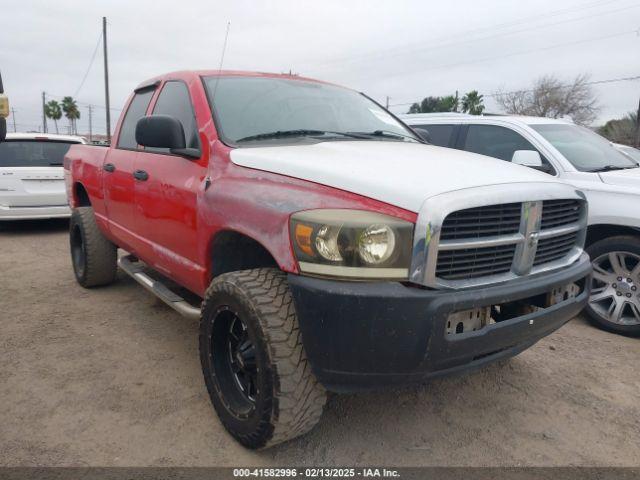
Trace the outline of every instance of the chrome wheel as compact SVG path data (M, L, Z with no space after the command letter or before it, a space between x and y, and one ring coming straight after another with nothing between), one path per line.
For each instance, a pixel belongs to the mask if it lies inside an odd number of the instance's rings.
M592 260L593 270L589 303L591 309L605 320L618 325L640 325L640 256L629 252L613 251L599 256Z

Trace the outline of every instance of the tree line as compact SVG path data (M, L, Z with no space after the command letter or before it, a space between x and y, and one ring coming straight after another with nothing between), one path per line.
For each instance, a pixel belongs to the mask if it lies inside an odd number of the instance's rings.
M500 89L492 95L503 112L507 114L559 118L569 118L578 125L589 126L594 122L601 108L588 74L580 74L567 83L552 75L546 75L535 80L529 89L507 92ZM479 115L485 113L484 98L477 90L472 90L459 99L458 94L439 97L429 96L411 106L408 113L458 112ZM638 122L638 113L630 112L622 118L610 120L596 131L613 142L635 145L640 144L640 126Z
M451 95L440 97L429 96L424 98L421 102L412 104L408 113L424 113L447 112L457 112L468 113L474 115L480 115L484 112L483 95L479 94L477 90L472 90L463 96L460 101L457 90L455 95Z

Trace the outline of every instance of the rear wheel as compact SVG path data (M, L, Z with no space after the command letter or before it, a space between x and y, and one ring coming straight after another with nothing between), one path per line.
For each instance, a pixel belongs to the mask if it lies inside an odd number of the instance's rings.
M632 236L617 236L598 241L588 247L587 251L591 257L593 268L593 273L591 282L591 293L586 311L593 323L603 329L616 333L636 336L640 335L640 240Z
M221 421L230 434L248 448L265 448L306 433L319 421L326 399L326 392L312 373L303 348L295 310L285 274L276 269L264 268L223 274L214 279L207 291L203 304L200 331L200 354L205 381L214 407Z
M117 247L104 236L97 225L92 207L80 207L73 210L70 222L70 249L74 273L79 284L86 288L109 284L115 280L117 271Z

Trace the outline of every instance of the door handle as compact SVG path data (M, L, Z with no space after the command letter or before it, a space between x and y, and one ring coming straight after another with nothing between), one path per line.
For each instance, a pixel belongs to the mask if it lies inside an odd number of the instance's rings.
M103 170L110 173L114 172L116 169L115 165L111 163L107 163L103 165Z
M136 180L144 181L148 180L149 176L147 172L143 170L136 170L133 174L134 178L138 179Z

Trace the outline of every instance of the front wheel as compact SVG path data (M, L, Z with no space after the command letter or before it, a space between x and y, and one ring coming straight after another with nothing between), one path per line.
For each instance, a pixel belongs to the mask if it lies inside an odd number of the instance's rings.
M597 326L605 330L620 334L635 336L640 336L640 239L632 236L617 236L601 240L589 246L587 250L592 260L593 270L591 288L591 293L586 311L593 323Z
M268 447L306 433L319 421L326 399L326 393L312 372L303 347L295 309L285 274L276 269L263 268L222 274L211 282L203 301L200 328L200 356L206 385L216 412L228 432L244 446L254 449Z

